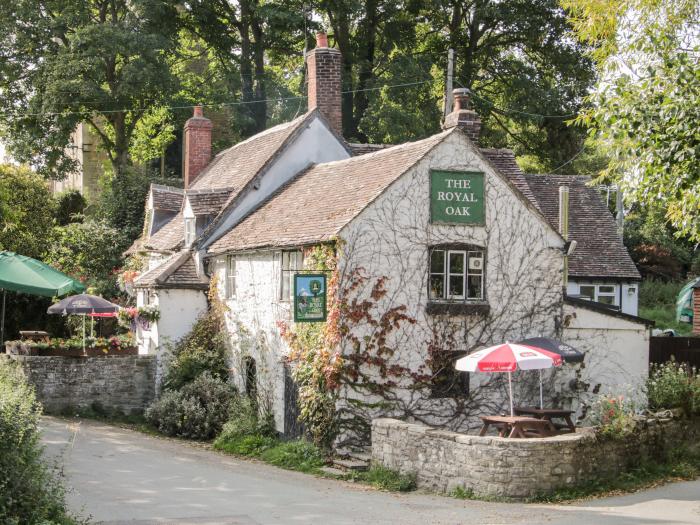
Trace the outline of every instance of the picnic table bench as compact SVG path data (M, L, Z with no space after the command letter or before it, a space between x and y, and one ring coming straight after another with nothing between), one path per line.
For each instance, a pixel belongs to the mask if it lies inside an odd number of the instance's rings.
M499 437L519 438L532 437L548 437L556 434L556 429L550 420L532 417L520 416L480 416L483 425L479 433L480 436L485 436L490 426L495 426L499 431Z
M50 336L48 332L43 331L31 330L19 331L22 340L37 341L48 341Z
M573 411L560 409L553 409L530 407L515 407L514 410L515 414L525 416L529 416L550 421L556 429L574 433L577 430L571 418ZM559 424L552 421L554 419L562 419L566 422L563 424Z

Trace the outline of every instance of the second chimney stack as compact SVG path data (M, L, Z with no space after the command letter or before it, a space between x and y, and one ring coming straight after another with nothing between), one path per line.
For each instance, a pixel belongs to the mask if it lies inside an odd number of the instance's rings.
M459 127L465 132L472 142L478 143L481 129L481 120L477 112L471 109L471 93L469 89L463 88L453 89L454 106L453 111L446 117L443 125L443 129L447 129L455 127Z
M308 111L318 108L328 121L330 125L338 134L342 135L342 113L341 104L342 76L342 56L339 50L328 47L328 36L320 31L316 36L317 44L316 48L310 51L307 56L308 84Z

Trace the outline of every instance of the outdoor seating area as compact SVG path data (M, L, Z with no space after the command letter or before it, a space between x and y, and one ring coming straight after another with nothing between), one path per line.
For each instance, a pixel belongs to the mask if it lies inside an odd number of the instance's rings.
M516 438L546 438L562 433L572 433L577 431L572 419L573 410L544 408L543 382L541 373L543 369L559 366L565 361L580 362L583 358L583 354L570 346L552 339L542 338L532 338L516 344L507 343L476 351L458 360L455 365L458 370L473 372L507 372L508 376L510 415L481 415L482 426L478 435L484 437L492 426L497 432L499 437ZM539 407L513 406L512 372L518 370L539 370ZM558 424L552 420L564 420Z

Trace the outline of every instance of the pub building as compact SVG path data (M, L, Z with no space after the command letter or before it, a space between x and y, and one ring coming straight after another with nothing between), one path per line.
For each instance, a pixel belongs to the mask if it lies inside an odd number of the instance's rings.
M479 415L500 413L508 402L502 374L469 374L453 370L454 359L483 346L535 336L556 337L587 353L584 362L544 374L548 404L584 412L596 393L641 384L647 371L649 323L635 316L639 276L604 202L585 177L522 174L511 150L479 148L480 118L470 107L468 90L454 90L454 110L446 117L440 134L400 145L352 144L341 137L341 56L320 33L316 48L307 55L309 111L303 116L254 136L210 158L212 126L199 107L185 126L184 190L153 185L148 199L146 233L129 251L148 255L148 269L134 282L138 304L154 304L160 309L160 319L138 333L141 353L157 353L185 334L207 307L206 290L214 275L227 312L233 379L240 390L252 393L273 413L278 431L290 436L298 432L295 386L290 376L289 349L281 333L300 322L323 322L330 305L325 303L331 272L308 264L315 246L326 246L337 253L337 295L348 305L361 306L362 314L343 317L343 335L333 352L354 370L341 381L336 408L345 428L338 439L338 446L366 444L369 423L373 417L394 417L460 431L476 427ZM515 396L523 403L534 401L537 373L515 373Z

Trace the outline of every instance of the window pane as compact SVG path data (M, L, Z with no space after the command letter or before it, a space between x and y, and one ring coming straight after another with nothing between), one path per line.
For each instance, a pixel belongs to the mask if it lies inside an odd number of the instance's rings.
M445 252L442 250L433 250L431 254L431 273L444 273L444 264Z
M440 299L444 298L444 275L431 275L430 282L430 299Z
M605 304L614 305L615 303L615 297L613 296L599 296L598 298L598 302Z
M449 252L449 272L453 274L457 274L464 273L465 266L464 262L465 256L464 252Z
M580 286L579 292L580 293L578 294L587 299L592 300L595 298L595 287L591 285L586 285L584 286Z
M468 278L468 292L467 297L471 299L482 299L482 276L478 275L472 276L471 274Z
M615 286L605 285L603 286L599 286L598 289L599 293L608 294L614 294L615 292Z
M463 297L464 293L464 276L450 276L449 281L449 295L453 297Z

